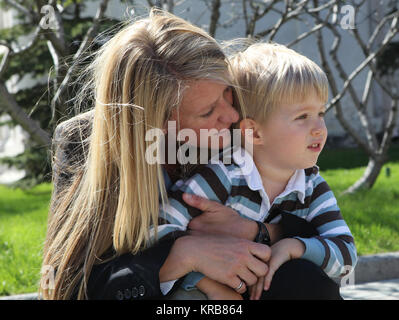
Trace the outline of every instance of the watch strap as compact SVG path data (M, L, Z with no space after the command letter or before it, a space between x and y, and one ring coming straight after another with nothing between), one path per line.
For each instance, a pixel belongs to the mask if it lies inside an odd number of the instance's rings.
M256 237L255 238L255 242L264 244L270 246L271 242L270 237L270 235L265 224L259 221L256 221L256 222L258 226L258 233Z

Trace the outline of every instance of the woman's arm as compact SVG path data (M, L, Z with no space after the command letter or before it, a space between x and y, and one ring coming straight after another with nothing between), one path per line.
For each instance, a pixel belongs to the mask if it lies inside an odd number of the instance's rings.
M124 300L157 298L162 297L160 283L178 279L192 271L198 271L210 278L234 288L238 286L242 280L248 285L252 285L257 281L257 277L263 276L267 273L268 267L266 263L269 259L271 251L269 247L248 240L225 236L204 234L182 236L175 240L171 239L163 241L137 255L125 254L102 264L94 266L89 278L87 290L89 300Z
M242 280L248 285L252 285L257 282L257 278L266 274L268 269L266 262L269 260L271 251L269 247L249 240L226 236L205 234L199 234L184 236L176 240L169 254L161 268L159 274L160 282L164 282L177 279L192 271L197 271L202 273L208 277L219 282L227 285L232 288L236 288Z
M183 200L189 205L202 211L202 214L192 219L188 225L191 230L193 230L215 234L220 234L232 236L253 241L258 233L258 227L256 222L241 216L234 210L217 202L191 194L185 193L183 196ZM271 224L265 223L271 239L271 244L274 244L282 238L282 229L280 224Z
M266 261L269 260L271 251L269 247L246 240L221 236L200 234L183 236L174 241L169 239L145 250L138 255L126 254L105 263L94 266L88 281L88 298L92 300L124 300L158 298L163 296L160 290L160 282L164 282L178 279L192 271L199 271L210 278L234 288L238 286L242 279L248 285L254 284L259 276L264 276L268 271Z
M159 272L161 267L164 263L172 249L174 245L174 240L170 239L159 243L143 251L139 254L135 255L129 253L116 257L111 260L104 263L93 266L88 280L87 291L89 300L126 300L151 299L161 297L163 295L160 289Z

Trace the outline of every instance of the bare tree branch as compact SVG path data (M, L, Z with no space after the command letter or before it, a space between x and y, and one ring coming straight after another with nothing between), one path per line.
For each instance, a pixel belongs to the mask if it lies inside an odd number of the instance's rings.
M27 51L36 44L41 32L41 28L37 27L29 43L21 48L17 49L13 49L11 45L4 42L0 42L0 45L5 46L7 50L0 65L0 96L2 99L2 105L7 113L11 116L12 119L22 126L23 129L31 135L32 139L41 145L50 145L51 140L49 134L45 131L33 120L32 120L18 104L13 95L10 94L2 78L12 57L19 55Z
M344 84L342 89L340 93L333 98L329 104L328 109L341 99L348 89L349 85L350 87L351 82L362 70L369 65L370 61L371 61L377 57L385 48L388 44L395 36L397 32L397 28L395 27L394 27L390 29L380 47L371 53L348 77ZM397 23L397 17L396 17L393 24L396 25Z
M279 0L262 1L248 0L241 0L242 14L242 18L244 19L245 27L245 36L250 38L254 37L255 29L257 21L264 17ZM251 16L248 11L248 4L251 9L252 13ZM263 6L263 10L261 10L262 8Z
M1 45L6 47L6 51L3 56L0 65L0 79L2 78L9 64L10 55L11 51L11 48L7 45L4 43L0 42L0 47Z
M352 72L349 76L346 74L345 69L338 58L338 51L341 41L341 33L337 31L338 26L337 19L338 5L334 4L332 8L334 13L332 23L326 23L327 29L331 31L334 37L334 40L329 53L329 57L331 58L339 77L344 83L339 92L335 79L324 52L323 41L320 30L317 33L318 45L321 56L323 67L327 74L333 95L333 97L327 107L327 111L334 107L336 117L344 128L356 142L369 155L369 163L362 177L354 184L343 193L350 193L364 187L371 188L374 184L380 172L382 167L387 160L387 151L391 143L394 128L396 124L398 114L397 105L399 100L394 98L396 93L392 80L390 84L384 82L377 71L376 65L377 57L384 51L386 47L398 33L398 17L396 13L390 13L378 24L377 31L374 32L369 39L368 46L364 43L356 29L351 32L360 48L364 54L364 59ZM388 120L383 129L383 141L379 143L373 126L370 122L367 113L367 106L374 78L384 88L382 89L390 92L389 94L392 99L392 104L388 116ZM361 137L359 133L344 117L340 99L348 92L357 111L363 131L366 135L366 140ZM365 68L369 69L367 75L363 91L360 98L353 86L353 81ZM391 26L385 35L383 40L371 50L372 45L388 21L391 21ZM323 22L319 15L307 10L310 15L314 17L319 24ZM359 6L365 3L364 0L355 5L357 11ZM314 0L315 7L318 3L318 0Z
M285 4L285 9L283 13L278 21L271 30L269 34L268 40L271 41L273 40L276 34L282 25L288 20L289 8L289 1L285 1L286 5Z
M390 141L391 141L393 135L393 131L397 123L398 113L398 104L399 100L397 99L393 99L391 105L390 111L387 122L384 129L384 134L383 139L381 143L381 145L378 151L379 154L386 154L390 145Z
M220 16L220 14L221 0L212 0L211 15L209 29L209 34L213 37L214 37L216 32L217 26Z
M376 68L376 59L375 59L370 62L369 67L371 70L373 74L374 78L380 86L384 91L387 94L393 99L398 99L399 97L397 96L392 95L392 91L390 86L385 83L380 76L379 73ZM357 29L350 30L357 41L365 56L368 56L370 53L370 46L365 44L363 40L361 38L357 30ZM383 19L386 23L388 20Z
M335 0L330 0L330 1L320 6L319 7L317 3L315 8L309 8L307 11L310 13L318 13L330 7L335 5L337 1Z
M24 6L13 0L4 0L5 3L17 10L17 11L30 18L32 22L40 20L39 16L35 11L27 9L26 6Z
M49 0L49 5L53 6L54 10L54 16L56 23L56 28L55 28L58 41L63 44L61 53L65 55L69 54L69 50L67 48L65 38L65 33L63 24L60 12L59 12L56 0Z
M370 69L367 75L367 76L363 92L361 100L361 104L363 108L367 108L366 107L368 103L371 91L372 86L372 82L374 78L374 71Z
M39 37L41 32L41 30L40 26L38 26L33 33L32 38L26 45L16 49L13 49L11 44L8 44L8 43L4 41L0 41L0 45L7 47L10 51L11 56L14 56L22 53L25 52L31 48L35 44Z
M92 42L95 36L98 32L100 22L102 18L103 18L109 2L109 0L102 0L93 19L93 23L87 32L79 48L73 57L73 61L78 61L80 57ZM68 70L62 82L58 88L51 102L52 118L52 124L57 120L55 115L56 107L57 103L62 105L64 102L62 98L61 98L68 85L73 73L77 67L77 63L73 63Z
M358 145L362 147L371 157L373 151L369 147L363 140L355 129L353 129L346 119L345 119L340 101L336 102L334 110L336 116L339 120L341 124L344 128L346 132L348 132ZM316 34L318 49L319 47L319 52L323 69L326 72L333 95L338 95L338 87L334 78L332 70L328 63L322 36L321 31L318 31Z
M291 0L285 0L285 7L284 11L280 13L280 18L277 22L273 27L257 33L255 36L257 38L262 38L268 35L268 41L272 41L281 27L288 21L292 19L299 19L299 16L303 14L303 10L307 4L308 4L309 0L302 0L301 2L297 3ZM270 6L265 9L259 16L262 17L268 12L274 9L273 7L276 2L277 1L273 1Z
M367 48L369 51L378 35L381 31L385 25L389 20L393 19L398 16L398 10L396 10L396 11L384 17L378 24L375 28L373 33L371 37L370 36L367 46Z
M369 146L371 150L375 150L378 144L375 133L373 131L372 127L369 122L367 115L366 107L359 98L356 91L350 81L348 84L348 90L353 102L356 109L357 109L359 118L365 132ZM348 77L341 63L338 58L337 53L341 39L341 35L333 28L329 26L333 32L335 36L335 40L332 47L330 51L330 56L334 63L336 69L341 79L341 80L345 81Z
M320 30L324 27L325 27L326 23L321 23L315 26L310 30L301 34L299 37L286 45L287 47L291 47L298 43L309 36Z
M4 55L0 64L0 82L8 66L10 58L17 55L21 54L27 51L32 47L34 46L38 39L40 35L41 30L40 26L35 29L33 36L29 43L22 47L18 49L13 49L11 44L8 44L8 43L4 41L0 41L0 46L3 46L7 48L6 52Z
M2 105L5 109L6 112L10 115L12 119L18 123L24 130L30 134L31 138L35 141L40 145L45 146L50 146L51 142L50 135L39 126L33 119L29 118L22 108L18 104L15 100L13 96L9 93L4 83L5 82L0 81L0 98L2 101Z
M43 32L43 34L48 41L50 41L58 56L58 59L63 56L67 56L70 52L65 40L65 34L62 21L60 14L56 5L56 0L49 0L47 4L54 8L54 16L56 23L56 28L52 29L46 29L52 31L47 32ZM40 18L36 23L40 24Z
M249 24L248 17L247 6L246 4L247 0L242 0L243 17L244 18L245 26L246 30L248 30Z

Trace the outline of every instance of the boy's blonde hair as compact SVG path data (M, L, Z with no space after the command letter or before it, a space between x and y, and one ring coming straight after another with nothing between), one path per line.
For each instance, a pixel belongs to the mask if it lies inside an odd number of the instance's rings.
M237 84L237 92L236 99L245 113L242 117L248 117L254 119L259 122L265 121L270 113L279 105L283 103L294 103L303 102L308 95L315 94L321 100L326 103L328 98L328 81L325 74L318 65L306 57L283 45L272 43L257 43L250 46L244 51L236 54L230 57L230 71Z

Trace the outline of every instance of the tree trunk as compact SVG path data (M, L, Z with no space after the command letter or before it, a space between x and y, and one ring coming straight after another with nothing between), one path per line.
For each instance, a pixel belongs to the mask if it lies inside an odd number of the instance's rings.
M2 106L4 106L6 113L10 115L14 121L16 121L24 130L28 132L33 140L42 146L50 146L51 142L51 138L49 134L38 125L37 122L30 118L28 116L24 111L17 103L12 95L8 91L4 83L0 82L0 97L2 101Z
M375 158L370 158L366 169L362 177L346 190L341 194L345 194L354 193L361 189L371 189L377 179L382 168L386 161L387 157L384 153Z

